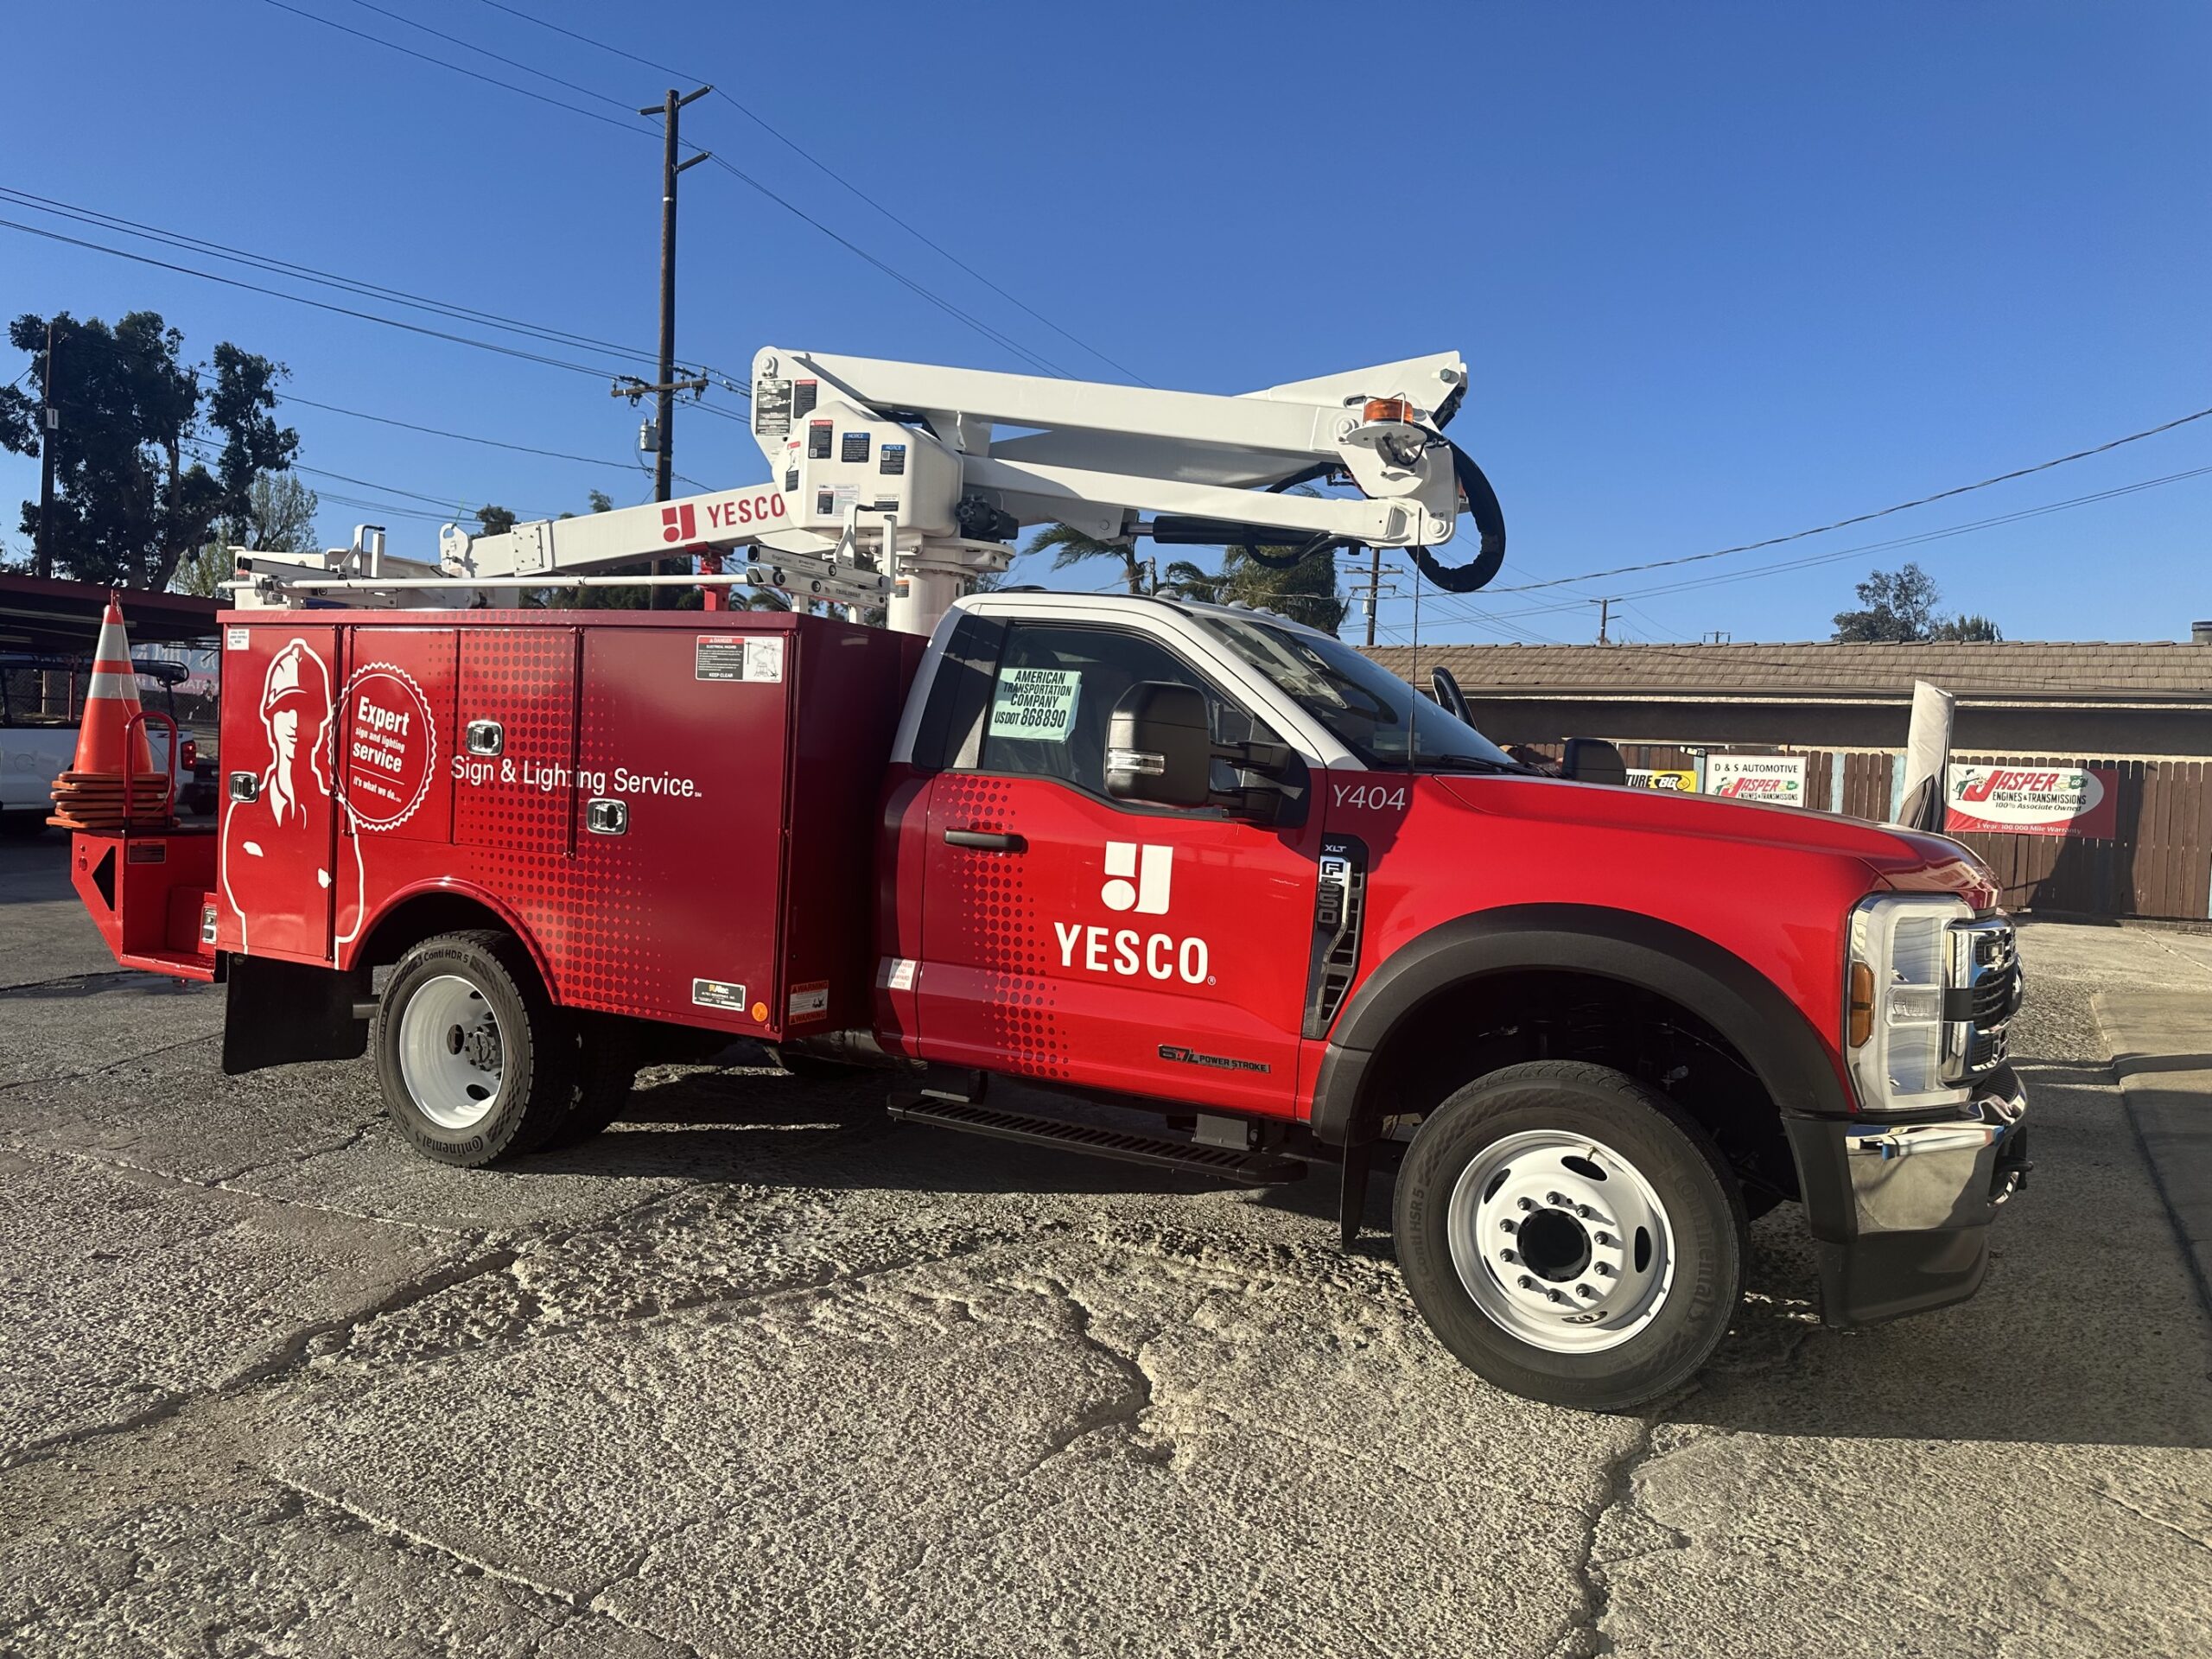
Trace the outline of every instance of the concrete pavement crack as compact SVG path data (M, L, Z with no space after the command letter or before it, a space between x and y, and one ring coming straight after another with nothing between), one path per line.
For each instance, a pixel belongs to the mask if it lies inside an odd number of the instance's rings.
M0 1094L40 1086L52 1086L79 1082L126 1065L152 1058L186 1047L219 1040L220 1033L206 1033L150 1049L142 1050L79 1072L52 1077L26 1078L0 1085Z
M2107 1488L2092 1486L2087 1489L2095 1497L2136 1516L2149 1524L2174 1536L2199 1549L2212 1551L2212 1541L2133 1504Z
M1127 1351L1103 1339L1094 1329L1095 1312L1063 1281L1050 1280L1046 1282L1069 1305L1075 1337L1084 1347L1107 1361L1123 1378L1128 1387L1122 1395L1082 1414L1048 1436L1047 1449L1023 1474L1032 1474L1088 1435L1117 1427L1128 1429L1132 1449L1142 1460L1162 1465L1171 1463L1175 1449L1173 1440L1147 1439L1143 1431L1143 1420L1154 1410L1155 1379L1141 1361L1145 1344L1159 1333L1155 1330Z
M285 1476L270 1474L266 1478L304 1499L351 1517L377 1534L549 1601L566 1613L599 1618L650 1637L697 1659L720 1659L710 1651L599 1605L607 1590L622 1580L622 1574L590 1592L574 1592L511 1569L430 1535L415 1530L338 1496Z
M480 1243L486 1236L483 1229L448 1227L427 1221L406 1220L231 1185L243 1175L300 1162L343 1147L318 1147L289 1160L275 1160L208 1179L188 1176L117 1157L103 1157L80 1148L60 1147L18 1140L0 1140L0 1148L23 1155L54 1157L141 1177L159 1183L225 1193L267 1204L303 1209L367 1223ZM373 1118L343 1143L351 1146L375 1123Z
M1609 1516L1635 1508L1635 1489L1640 1472L1653 1458L1656 1435L1669 1412L1700 1390L1694 1385L1667 1399L1638 1421L1638 1430L1629 1444L1607 1459L1600 1470L1601 1496L1587 1514L1572 1576L1581 1606L1554 1642L1551 1659L1593 1659L1617 1650L1604 1625L1611 1608L1611 1589L1605 1573L1611 1561L1597 1557L1597 1543ZM1686 1548L1690 1540L1668 1528L1681 1542L1675 1548Z
M315 1322L294 1332L270 1356L245 1367L209 1389L187 1391L164 1390L163 1397L124 1420L76 1428L28 1443L0 1458L0 1471L48 1460L79 1445L113 1438L159 1425L201 1403L232 1399L288 1378L309 1361L314 1345L327 1338L350 1335L357 1327L471 1279L505 1270L515 1261L515 1251L503 1249L458 1262L400 1282L368 1305L334 1319Z

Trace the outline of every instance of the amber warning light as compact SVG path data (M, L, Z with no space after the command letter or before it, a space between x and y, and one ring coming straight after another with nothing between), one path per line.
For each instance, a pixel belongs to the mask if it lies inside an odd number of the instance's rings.
M1848 1039L1850 1046L1855 1049L1863 1046L1871 1036L1874 1007L1873 978L1871 968L1864 963L1853 963L1850 969L1848 999Z

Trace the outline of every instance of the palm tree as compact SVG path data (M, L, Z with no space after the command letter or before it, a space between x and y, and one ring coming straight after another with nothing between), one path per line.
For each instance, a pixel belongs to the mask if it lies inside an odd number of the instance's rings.
M1095 559L1106 558L1120 562L1128 593L1136 596L1144 594L1144 561L1137 557L1132 543L1123 540L1101 540L1086 535L1065 524L1053 524L1041 530L1023 551L1031 555L1047 549L1054 550L1053 569L1065 569Z

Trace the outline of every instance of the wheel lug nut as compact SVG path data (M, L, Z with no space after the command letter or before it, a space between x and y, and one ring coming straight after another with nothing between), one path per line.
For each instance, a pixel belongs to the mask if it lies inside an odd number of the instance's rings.
M1517 1282L1519 1287L1524 1290L1533 1291L1538 1288L1536 1281L1527 1274L1519 1276Z
M1500 1250L1499 1255L1501 1260L1510 1265L1517 1265L1520 1259L1516 1252L1510 1249Z
M1576 1294L1586 1300L1595 1300L1599 1294L1595 1288L1587 1283L1580 1283L1574 1287Z
M1519 1224L1512 1219L1502 1219L1500 1224L1502 1230L1509 1234L1517 1233Z
M1615 1276L1616 1269L1609 1264L1601 1262L1594 1265L1594 1270L1598 1276L1610 1278Z
M1599 1246L1610 1248L1618 1245L1618 1240L1609 1233L1601 1231L1593 1234L1593 1243Z
M1565 1195L1556 1192L1548 1192L1546 1196L1546 1202L1554 1207L1565 1208L1571 1207L1569 1200Z
M1575 1206L1575 1214L1580 1218L1586 1220L1596 1218L1597 1212L1591 1207L1586 1205Z
M1523 1196L1516 1201L1516 1208L1523 1212L1533 1211L1537 1207L1534 1201Z
M1553 1289L1548 1293L1548 1298L1553 1303L1564 1303L1567 1300L1564 1294L1556 1289Z

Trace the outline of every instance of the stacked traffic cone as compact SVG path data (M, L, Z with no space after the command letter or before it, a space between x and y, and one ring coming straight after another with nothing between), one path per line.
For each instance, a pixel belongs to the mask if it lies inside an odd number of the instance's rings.
M170 777L155 767L143 723L132 727L130 720L141 709L120 607L111 594L98 637L73 766L58 776L52 791L57 811L47 823L63 829L111 834L125 829L124 778L126 766L131 775L129 827L158 827L168 823Z

